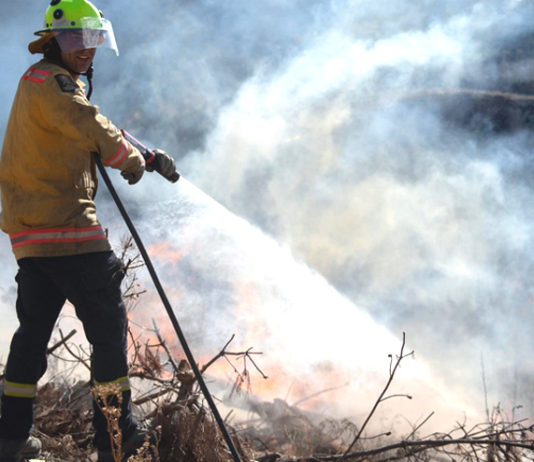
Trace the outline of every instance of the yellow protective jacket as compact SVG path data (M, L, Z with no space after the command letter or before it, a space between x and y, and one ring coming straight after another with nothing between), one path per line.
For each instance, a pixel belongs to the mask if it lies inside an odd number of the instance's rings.
M111 248L106 235L96 217L94 198L97 186L96 168L91 152L98 152L104 165L128 172L144 168L144 160L140 152L123 138L119 129L99 113L99 107L90 104L85 95L82 82L72 80L68 71L58 65L44 59L29 68L21 78L10 114L0 158L1 229L9 234L15 257L65 256L107 250Z

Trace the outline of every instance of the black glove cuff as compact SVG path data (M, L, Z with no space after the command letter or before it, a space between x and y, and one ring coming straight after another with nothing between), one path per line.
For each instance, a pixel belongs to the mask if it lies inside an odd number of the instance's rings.
M157 154L153 153L153 156L151 161L150 162L146 162L145 166L145 170L149 172L154 172L152 171L157 170L159 163Z

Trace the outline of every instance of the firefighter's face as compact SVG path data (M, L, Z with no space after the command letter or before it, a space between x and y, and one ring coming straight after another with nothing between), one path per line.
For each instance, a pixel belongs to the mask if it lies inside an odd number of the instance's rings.
M68 52L61 51L61 56L64 63L73 71L77 73L82 73L86 72L89 68L93 60L96 53L96 48L89 48Z

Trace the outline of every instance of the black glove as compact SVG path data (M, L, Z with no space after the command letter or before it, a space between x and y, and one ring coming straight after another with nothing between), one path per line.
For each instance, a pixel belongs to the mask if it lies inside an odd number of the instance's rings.
M158 149L154 149L153 152L155 156L154 160L148 163L146 167L147 171L156 171L164 177L170 179L173 174L175 174L176 170L175 161L169 154L162 150Z
M145 169L144 165L131 170L121 172L121 176L131 184L131 185L136 183L140 180L144 173Z

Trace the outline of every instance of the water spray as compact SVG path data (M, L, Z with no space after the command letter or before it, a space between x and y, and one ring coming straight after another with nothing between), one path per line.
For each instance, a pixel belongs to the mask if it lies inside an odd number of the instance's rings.
M242 462L238 454L221 416L209 391L187 342L173 310L150 259L143 243L136 229L120 199L107 173L98 153L94 152L92 154L95 160L101 175L129 230L139 250L172 324L202 392L208 404L231 453L233 458L234 462ZM127 132L123 131L123 135L133 144L141 149L140 151L147 162L154 160L150 156L155 156L152 152ZM176 182L180 174L176 173L167 179L172 182Z

